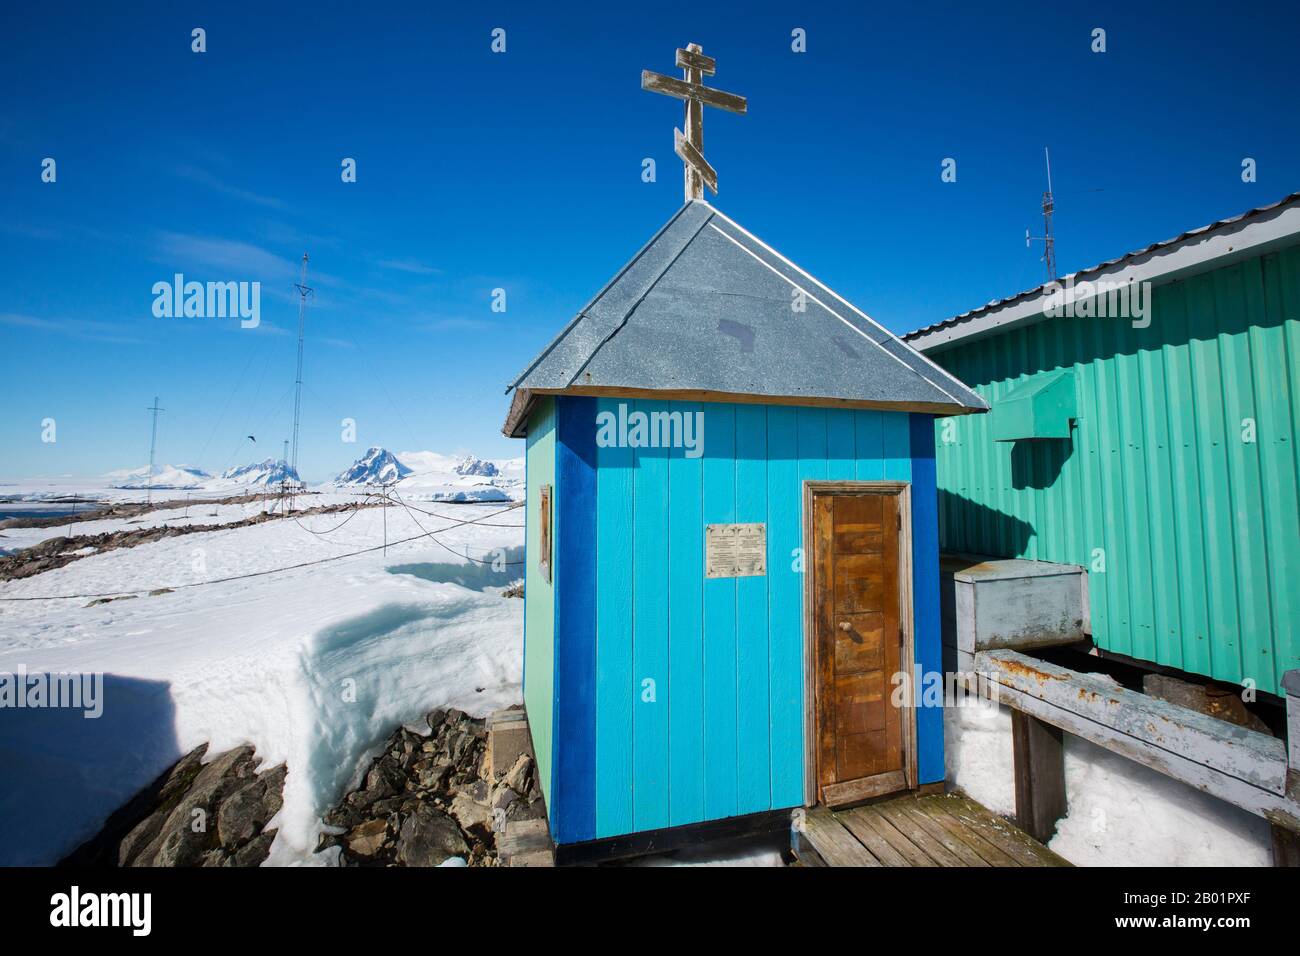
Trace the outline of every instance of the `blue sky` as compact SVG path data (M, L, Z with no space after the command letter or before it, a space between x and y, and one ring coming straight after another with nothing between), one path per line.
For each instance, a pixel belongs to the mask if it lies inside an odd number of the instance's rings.
M339 472L368 446L522 455L522 444L500 437L507 382L681 204L681 171L671 143L681 104L638 89L641 68L673 73L673 49L694 40L720 63L710 85L749 97L748 116L707 111L704 152L720 173L719 208L892 329L903 332L1042 282L1042 265L1023 232L1039 233L1044 145L1052 148L1059 271L1066 273L1300 190L1300 135L1294 105L1298 6L1289 4L972 4L653 3L596 13L591 4L194 4L46 4L9 5L0 46L0 332L0 477L97 473L147 461L151 398L162 396L158 460L217 469L278 453L291 428L297 259L312 256L300 469L310 481ZM242 330L234 319L155 318L151 287L178 272L198 281L261 281L261 326ZM207 53L191 53L191 28L207 30ZM357 420L357 444L341 443L342 418ZM340 181L342 158L357 159L357 183ZM1242 158L1257 160L1258 182L1241 182ZM657 160L657 183L641 182L642 158ZM1093 27L1106 29L1107 52L1090 52ZM807 53L791 52L793 28L807 30ZM41 183L43 158L57 160L57 182ZM506 289L507 312L491 311L491 289ZM490 52L494 27L506 29L506 53ZM56 419L57 442L41 442L42 419ZM957 182L941 182L941 161L957 160Z

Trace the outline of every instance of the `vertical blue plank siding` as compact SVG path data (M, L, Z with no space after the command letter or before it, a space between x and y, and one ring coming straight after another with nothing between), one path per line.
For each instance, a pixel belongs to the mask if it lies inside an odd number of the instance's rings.
M916 674L924 680L930 674L942 674L937 497L933 416L913 413L910 417L910 456L913 598L913 628ZM922 784L942 781L945 775L944 756L943 710L941 704L926 706L923 699L918 701L916 713L917 743L917 783Z
M669 469L668 448L634 449L633 493L638 515L633 530L633 670L635 682L633 752L633 822L636 830L658 829L669 826L669 715L671 695L669 665L669 605L667 589L669 550ZM635 402L635 409L649 411L652 403ZM610 587L626 586L626 581L607 580Z
M632 733L634 702L637 698L633 670L633 622L631 597L633 524L636 515L633 488L633 452L627 447L597 447L596 522L597 587L596 684L596 836L602 837L633 832L632 796L633 792ZM600 398L597 411L616 413L617 402Z
M552 832L557 842L573 842L595 838L595 751L596 595L596 513L592 505L596 491L595 398L564 396L557 401L556 460L558 527L563 528L555 561L556 601L556 632L553 805L550 809Z
M704 821L704 694L702 618L703 614L704 554L702 535L703 477L702 459L676 453L668 459L669 480L668 497L672 520L668 523L669 545L668 565L669 647L669 820L672 827ZM704 408L699 403L681 403L682 414L692 414Z
M802 491L799 474L797 409L772 405L768 409L767 505L768 509L768 581L771 762L773 808L797 806L804 802L804 697L803 572Z
M881 456L884 462L884 480L909 480L911 467L912 445L908 414L887 413L882 415L882 429L883 447Z
M708 820L737 815L738 766L737 661L737 578L714 578L704 582L704 623L705 812ZM703 462L703 524L730 523L736 522L736 461L735 448L736 408L731 404L710 404L704 409L705 439Z
M763 576L736 578L737 714L737 812L743 814L767 810L772 806L771 799L769 688L769 661L767 581ZM759 405L736 405L735 410L735 494L736 504L735 521L742 523L767 523L767 407Z
M574 611L556 622L560 654L586 654L586 664L557 663L557 702L571 691L585 665L591 682L590 704L557 704L557 737L574 724L580 740L567 756L577 767L586 748L595 773L560 790L551 812L567 821L553 831L561 843L803 805L805 782L803 481L828 479L913 480L914 588L918 668L938 671L937 523L931 418L895 412L618 399L583 400L561 397L559 478L565 535L558 581L582 595L573 575L589 575L591 633L570 632ZM584 477L576 436L595 437L597 412L618 414L620 403L626 411L704 413L703 456L689 459L684 448L594 447L592 477ZM734 521L767 524L767 575L746 578L704 579L704 526ZM920 780L942 780L942 717L937 710L918 714ZM645 679L654 680L654 701L643 700ZM570 506L588 509L587 524L569 512ZM594 798L594 807L583 810L583 792ZM922 428L932 444L918 440Z

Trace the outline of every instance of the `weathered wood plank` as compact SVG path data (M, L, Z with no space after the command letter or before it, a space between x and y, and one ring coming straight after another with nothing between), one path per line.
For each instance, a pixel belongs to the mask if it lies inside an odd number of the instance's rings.
M952 815L964 824L972 827L982 836L1026 866L1070 866L1068 862L1008 822L997 817L969 798L959 794L949 794L948 799L952 800Z
M1300 867L1300 834L1274 825L1270 827L1272 858L1274 867Z
M917 801L899 800L896 804L899 810L908 817L932 839L937 841L951 854L958 859L960 866L985 867L990 865L980 854L950 833L937 821L920 809Z
M866 807L858 808L859 814L857 818L862 825L870 828L883 839L913 867L934 867L939 865L904 835L885 817L879 812L879 804Z
M694 145L678 129L674 127L674 149L678 156L691 166L702 179L704 183L717 195L717 173Z
M981 681L981 689L992 698L1167 775L1268 819L1271 823L1300 833L1300 782L1286 785L1280 794L1273 790L1278 765L1285 770L1280 741L1161 701L1149 699L1093 678L1085 687L1072 679L1089 677L1009 650L982 652L976 656L976 670L998 681ZM1156 735L1155 729L1168 726L1168 720L1154 718L1148 728L1133 727L1134 708L1128 708L1128 719L1116 727L1116 718L1105 713L1103 701L1114 700L1113 710L1123 710L1118 701L1139 697L1162 712L1172 709L1176 717L1186 717L1191 727L1201 727L1204 720L1224 726L1199 735L1203 745L1175 752L1173 735ZM1246 776L1269 781L1267 787L1254 784ZM1242 750L1230 742L1243 740L1251 746ZM1141 729L1142 738L1129 731ZM1156 743L1144 738L1159 737Z
M693 44L686 49L676 49L676 64L679 68L699 70L703 75L714 75L716 71L716 60L699 52L697 46Z
M913 865L887 841L862 819L863 808L857 808L837 813L837 819L886 867L908 867Z
M830 867L878 867L882 865L827 809L818 807L808 811L804 819L804 834L817 852Z
M1063 744L1063 731L1021 711L1012 711L1012 729L1016 822L1019 827L1039 842L1046 843L1055 832L1057 822L1068 813L1065 786Z
M882 804L880 808L881 814L915 845L940 866L945 867L957 867L963 865L963 860L921 826L917 820L903 809L903 799Z
M832 806L840 806L865 800L906 789L906 780L904 772L900 770L823 786L822 790L824 802Z
M685 100L694 100L713 107L740 114L747 113L747 101L744 97L681 80L648 70L642 70L641 89L668 95Z
M981 651L976 657L976 671L992 675L998 684L1140 742L1183 757L1277 795L1285 794L1287 761L1284 743L1273 737L1121 687L1097 675L1078 672L1009 650ZM1064 726L1049 717L1042 717L1050 723Z
M933 800L919 800L916 805L917 810L924 813L977 854L991 866L1000 867L1017 867L1022 865L1021 861L1010 855L982 836L973 828L964 824L949 813L946 800L941 797Z

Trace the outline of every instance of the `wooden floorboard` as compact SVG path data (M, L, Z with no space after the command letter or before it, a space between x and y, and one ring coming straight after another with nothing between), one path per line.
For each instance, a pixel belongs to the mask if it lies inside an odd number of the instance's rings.
M952 793L918 797L912 794L891 797L851 809L834 811L822 806L807 811L801 837L819 863L829 866L955 867L970 866L1069 866L1070 864L1006 820L962 794Z

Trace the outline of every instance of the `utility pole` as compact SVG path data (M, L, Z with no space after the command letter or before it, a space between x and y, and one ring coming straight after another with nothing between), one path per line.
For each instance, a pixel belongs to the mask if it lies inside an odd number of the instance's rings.
M303 360L306 299L314 291L306 285L307 275L308 255L304 253L301 262L301 281L294 286L300 295L297 352L297 366L295 388L294 417L292 436L292 457L290 465L296 476L297 470L299 443L299 429L302 385L303 381Z
M1052 232L1052 219L1054 208L1054 202L1050 166L1050 154L1047 147L1044 148L1047 176L1047 191L1042 194L1042 211L1044 219L1044 237L1031 237L1029 230L1026 230L1026 247L1030 246L1031 241L1041 241L1045 244L1042 259L1045 265L1049 283L1054 283L1057 279L1054 249L1054 238Z
M152 406L145 410L152 411L152 422L149 464L146 484L147 490L147 502L151 504L152 478L154 473L157 425L158 414L166 410L158 406L159 399L156 395Z

